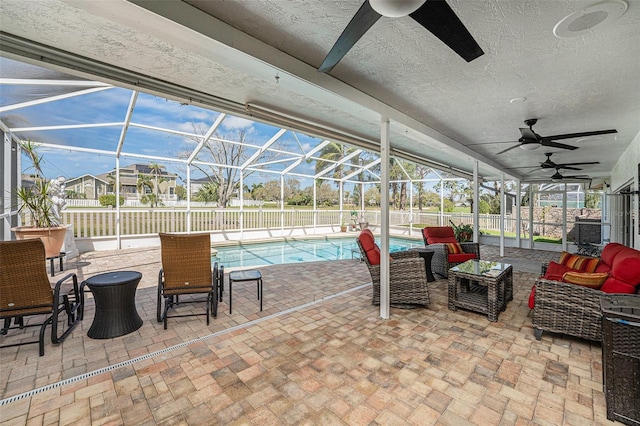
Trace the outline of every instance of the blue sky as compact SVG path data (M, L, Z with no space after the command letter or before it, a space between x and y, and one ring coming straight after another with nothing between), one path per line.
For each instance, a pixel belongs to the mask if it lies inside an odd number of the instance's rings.
M63 149L40 149L45 159L43 166L46 177L64 176L68 179L86 174L98 175L115 169L115 159L113 155L64 150L65 145L94 150L115 151L122 131L122 126L133 91L122 88L111 88L55 101L13 109L0 113L0 119L11 128L109 123L115 123L110 126L57 130L23 131L14 132L19 138L56 145ZM131 123L195 134L204 134L219 116L218 112L139 92L131 119ZM166 160L137 158L126 154L150 155L175 160L180 153L194 148L198 142L193 137L151 129L129 126L122 151L121 165L156 162L164 166L166 170L186 179L186 168L177 162ZM279 128L228 115L216 132L223 139L235 140L238 132L243 131L246 136L245 141L250 144L261 146L278 132ZM0 106L81 90L85 87L22 85L4 85L0 85ZM0 76L7 78L45 77L73 79L77 78L0 57ZM270 148L302 154L306 153L323 141L297 132L288 131ZM246 185L280 178L277 174L255 172L244 181ZM292 171L305 174L314 174L315 162L303 162ZM259 163L280 158L291 158L293 155L270 153L258 158L255 162ZM270 170L279 171L289 166L290 161L264 166ZM312 184L312 180L294 176L303 188ZM202 177L202 173L192 169L192 178ZM372 174L367 174L366 180L377 180ZM257 149L248 149L248 155L253 154ZM23 157L23 165L29 165Z

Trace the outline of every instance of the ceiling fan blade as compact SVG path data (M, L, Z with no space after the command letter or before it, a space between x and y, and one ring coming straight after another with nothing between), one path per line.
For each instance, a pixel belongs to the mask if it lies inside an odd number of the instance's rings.
M566 163L558 164L555 166L563 168L569 168L565 166L591 165L600 164L600 162L596 161L592 162L586 162Z
M534 140L538 140L538 135L529 128L519 128L520 131L523 139Z
M573 167L569 166L557 165L555 167L559 169L572 170L582 170L581 168Z
M509 151L513 149L515 149L519 147L520 145L518 144L497 153L496 155L499 155Z
M509 140L511 141L506 141L490 142L474 143L468 144L465 146L470 146L487 145L504 144L508 143L511 144L518 143L518 141L516 140Z
M544 146L558 148L570 150L574 150L579 148L577 147L560 143L553 142L549 140L546 137L542 139L541 144Z
M591 136L607 134L617 133L617 130L613 129L609 129L611 130L606 130L586 132L575 133L559 135L551 136L547 136L542 139L550 140L558 140L575 138Z
M469 62L483 55L483 51L470 33L455 13L444 0L427 0L418 10L408 15L438 38L466 61Z
M346 54L357 42L382 16L371 7L368 0L366 0L359 9L349 23L325 58L318 70L325 73L329 73Z

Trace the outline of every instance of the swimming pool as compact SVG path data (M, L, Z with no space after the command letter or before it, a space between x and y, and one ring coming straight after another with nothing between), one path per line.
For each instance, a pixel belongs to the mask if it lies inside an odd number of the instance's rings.
M216 255L211 257L213 262L217 262L227 268L232 267L259 266L314 261L352 259L352 249L359 250L354 237L346 238L333 238L298 240L291 240L251 244L243 244L227 247L215 247L218 251ZM425 247L421 241L412 239L389 237L390 252L400 251L415 247ZM380 244L378 238L376 243Z

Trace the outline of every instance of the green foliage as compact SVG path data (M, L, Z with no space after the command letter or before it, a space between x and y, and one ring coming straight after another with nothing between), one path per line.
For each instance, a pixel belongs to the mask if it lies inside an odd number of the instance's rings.
M69 199L86 199L86 194L77 192L72 190L65 190L66 198Z
M115 194L105 194L107 195L103 195L99 196L99 202L101 206L107 207L109 206L115 208L116 206L116 198ZM120 196L119 199L119 204L122 205L124 204L124 196Z
M479 213L484 214L489 214L490 210L490 205L486 200L482 199L479 202Z
M33 185L26 187L21 187L15 191L17 198L22 202L18 210L20 212L26 210L30 212L34 226L41 228L55 227L59 225L53 209L53 203L49 195L50 183L43 175L41 165L43 161L43 157L37 151L38 145L30 141L19 142L22 152L30 159L32 164L31 168L35 170L34 181Z
M157 207L164 206L164 204L161 199L160 200L156 194L147 194L143 196L142 196L140 200L142 204L149 204L152 208Z
M178 200L186 200L187 196L187 192L185 188L181 186L176 186L174 192L175 190L175 194Z
M209 202L214 202L218 201L218 186L213 183L204 183L194 195L193 199L195 201L208 203Z
M472 241L473 237L473 226L470 224L465 224L455 225L451 220L450 223L452 225L457 242L461 242Z
M454 203L450 200L448 199L444 199L443 206L443 211L446 212L453 212L455 207Z

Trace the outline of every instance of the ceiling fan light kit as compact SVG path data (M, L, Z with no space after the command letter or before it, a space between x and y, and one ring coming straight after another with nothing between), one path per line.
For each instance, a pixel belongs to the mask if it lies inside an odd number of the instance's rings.
M526 141L521 143L520 148L523 150L530 151L538 149L541 145L537 142L530 142Z
M394 18L406 16L415 11L423 5L426 0L369 0L371 7L382 16L390 17Z

